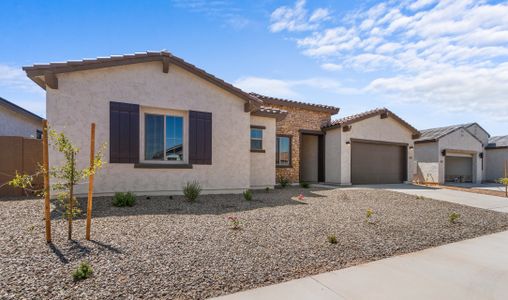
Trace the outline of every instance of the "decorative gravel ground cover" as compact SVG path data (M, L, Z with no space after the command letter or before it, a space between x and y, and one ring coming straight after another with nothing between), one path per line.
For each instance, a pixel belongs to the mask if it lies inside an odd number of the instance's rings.
M190 299L217 296L347 267L391 256L410 252L508 229L508 215L389 191L373 190L329 190L288 188L269 192L255 192L253 201L246 202L241 195L213 195L201 196L196 203L187 203L181 196L140 198L134 207L120 208L110 206L111 198L99 198L95 200L92 234L93 241L84 240L84 218L74 222L74 241L66 241L66 222L60 219L53 221L54 245L45 244L41 200L20 200L0 201L0 299L69 299L118 299L159 298ZM84 259L93 267L93 277L73 283L72 273ZM226 218L230 216L239 217L241 230L231 229ZM453 224L448 220L451 212L461 214L458 223ZM336 235L337 243L333 244L328 241L328 235ZM367 222L366 213L370 208L373 216ZM301 192L304 196L303 200L296 199Z

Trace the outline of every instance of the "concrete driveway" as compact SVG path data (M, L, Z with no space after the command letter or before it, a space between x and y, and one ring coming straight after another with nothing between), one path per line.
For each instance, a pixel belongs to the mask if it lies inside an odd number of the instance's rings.
M508 287L508 231L503 232L463 241L408 254L385 259L345 269L321 274L266 287L251 290L221 297L222 300L252 300L289 299L298 300L311 299L315 300L328 299L449 299L507 299Z
M438 200L451 202L474 207L508 213L508 198L474 193L453 190L419 186L410 184L394 184L390 185L363 185L348 187L348 189L358 189L362 188L383 189L414 195L422 196Z

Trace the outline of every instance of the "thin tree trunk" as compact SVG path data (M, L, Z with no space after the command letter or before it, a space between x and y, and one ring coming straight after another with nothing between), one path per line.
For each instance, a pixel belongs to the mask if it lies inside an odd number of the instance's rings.
M74 169L75 165L74 156L74 152L72 152L71 155L71 172L70 185L69 202L68 223L68 239L71 240L72 238L72 230L73 210L73 196L74 176Z

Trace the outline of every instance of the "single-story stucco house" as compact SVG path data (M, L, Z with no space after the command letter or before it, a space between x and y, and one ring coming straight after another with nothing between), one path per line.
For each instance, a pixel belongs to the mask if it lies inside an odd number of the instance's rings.
M117 191L132 191L142 194L179 193L186 182L197 180L202 186L204 191L209 193L228 192L239 192L249 188L273 187L275 183L276 139L276 121L284 118L287 113L282 110L270 107L257 98L229 84L167 52L161 51L57 63L39 64L24 68L29 78L46 90L46 106L48 122L53 129L63 132L81 149L89 149L89 127L92 122L96 123L96 144L107 143L106 166L98 175L95 186L96 194L110 194ZM50 165L61 162L62 156L50 149ZM81 167L86 167L88 151L81 151L78 158ZM78 194L86 192L86 187L82 186L75 189Z
M0 98L0 136L19 136L29 138L35 138L40 139L42 134L42 118L39 116L7 100L1 97Z
M508 135L504 136L495 136L488 139L488 144L485 148L486 152L486 158L487 162L486 167L486 173L485 180L490 182L497 181L498 179L506 176L505 171L505 165L508 160Z
M419 137L419 131L392 112L385 108L380 108L336 120L322 127L325 134L326 182L344 185L357 184L373 184L400 183L412 180L414 172L414 140Z
M482 183L484 176L484 171L486 167L484 148L488 142L489 134L480 126L476 123L468 123L443 127L420 130L421 134L420 138L415 141L415 159L417 163L417 168L416 181L427 183L463 182Z

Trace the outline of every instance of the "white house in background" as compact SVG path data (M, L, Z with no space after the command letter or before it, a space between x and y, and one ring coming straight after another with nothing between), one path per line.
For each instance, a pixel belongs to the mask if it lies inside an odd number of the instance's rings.
M495 181L500 178L505 177L505 165L508 160L508 135L504 136L499 136L491 137L487 146L485 149L487 162L485 179L488 181Z
M484 177L484 172L487 164L485 158L484 148L490 135L476 123L465 124L421 130L421 135L419 139L415 141L415 159L417 163L417 171L416 180L420 182L444 184L446 182L466 182L481 183Z
M96 144L107 142L106 160L108 164L98 175L94 190L98 194L111 194L118 191L131 191L141 194L163 194L180 193L185 182L198 180L206 193L240 192L248 188L274 187L275 183L276 120L286 117L286 111L265 106L261 100L231 85L167 52L161 51L61 63L54 63L24 67L28 77L46 90L47 118L51 127L64 133L82 149L89 149L89 123L96 122ZM51 149L50 156L50 165L61 161L62 157ZM78 159L85 167L89 153L85 150L80 152ZM77 186L77 194L86 193L86 186Z
M31 138L41 138L42 132L42 118L39 116L5 99L0 97L0 136L19 136Z
M414 140L420 136L418 130L387 109L381 108L350 116L331 122L322 128L325 133L325 162L326 182L344 185L357 184L377 184L400 183L412 180L414 172Z

